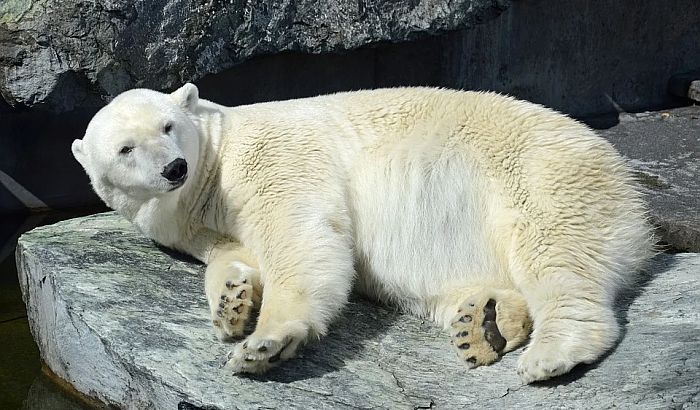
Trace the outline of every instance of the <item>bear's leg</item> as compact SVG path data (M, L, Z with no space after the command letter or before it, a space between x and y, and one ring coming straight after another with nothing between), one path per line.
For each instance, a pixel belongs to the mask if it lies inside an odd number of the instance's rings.
M566 373L579 363L592 363L598 359L613 346L619 335L619 326L613 310L611 288L606 288L605 281L596 281L558 267L552 271L546 271L522 281L521 288L528 302L533 319L534 327L531 342L519 360L518 373L525 383L549 379Z
M267 261L263 275L263 298L255 331L242 342L237 344L229 356L227 367L238 373L261 373L296 355L298 348L310 338L318 338L325 334L331 321L345 305L351 289L354 273L352 252L346 238L330 232L320 239L298 240L291 234L287 236L291 240L282 252L295 248L299 251L271 258ZM323 246L316 245L323 242Z
M299 299L307 297L302 289L295 291L290 289L290 292L280 291L267 284L264 293L264 298L255 331L242 342L237 344L229 355L227 367L232 369L235 373L262 373L275 366L280 362L294 357L301 344L305 343L311 333L307 321L309 304Z
M229 340L242 335L245 325L249 318L251 309L260 301L261 288L259 271L245 262L239 251L225 251L209 262L205 275L205 290L210 308L211 318L217 337L221 340Z
M450 334L451 343L459 358L471 368L492 363L498 359L501 355L518 347L526 341L531 329L531 324L526 303L522 295L513 290L501 289L486 287L470 287L452 291L444 300L443 304L437 311L443 318L436 317L439 321L443 321Z

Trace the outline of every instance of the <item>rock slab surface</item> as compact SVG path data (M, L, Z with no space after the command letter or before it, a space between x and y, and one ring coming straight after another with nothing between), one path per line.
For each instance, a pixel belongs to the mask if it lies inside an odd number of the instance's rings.
M75 106L102 105L98 102L85 101L95 95L113 95L136 86L163 90L172 89L185 82L198 80L207 74L220 72L253 56L292 51L314 53L343 51L378 42L399 42L445 31L468 27L496 16L509 6L509 0L426 0L406 1L378 0L289 1L205 0L9 0L0 2L0 92L8 103L26 105L44 104L58 110L69 110Z
M82 392L122 408L156 408L259 409L263 408L342 409L571 408L697 408L700 404L700 254L659 255L646 278L643 288L620 303L620 319L627 329L619 346L599 364L580 367L556 382L522 386L514 370L520 350L506 355L499 363L471 371L459 362L449 347L447 335L430 323L360 300L353 300L325 339L304 348L302 356L263 377L238 377L220 367L230 346L216 341L211 330L203 288L203 266L169 254L138 234L126 221L111 212L67 221L33 230L20 238L17 255L20 280L34 336L47 366Z
M652 222L659 226L659 237L677 251L700 252L700 106L690 106L670 110L630 114L624 113L620 115L618 125L599 132L602 136L608 139L627 159L636 172L636 176L647 196Z

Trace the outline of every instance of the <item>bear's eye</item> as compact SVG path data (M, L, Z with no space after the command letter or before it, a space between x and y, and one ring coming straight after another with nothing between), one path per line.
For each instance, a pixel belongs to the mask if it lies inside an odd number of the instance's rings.
M123 155L130 153L133 149L135 147L125 146L121 148L119 152L121 154L125 154Z
M171 122L167 122L163 127L163 131L165 134L169 134L171 131L173 126Z

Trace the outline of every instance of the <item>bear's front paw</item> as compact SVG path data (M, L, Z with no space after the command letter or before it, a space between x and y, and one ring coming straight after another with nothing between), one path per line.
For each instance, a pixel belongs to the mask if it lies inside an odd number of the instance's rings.
M225 287L221 292L218 304L212 308L212 320L217 336L221 340L228 340L233 337L241 336L253 305L252 298L253 286L247 283L246 279L242 279L241 283L230 280L226 281Z
M283 324L269 325L262 329L258 329L244 341L237 344L229 354L226 367L232 369L234 373L247 373L260 374L275 366L283 361L294 357L301 343L305 341L308 334L308 328L299 322L288 322Z
M205 287L211 313L211 319L217 337L223 341L228 341L233 338L242 336L246 324L250 316L253 306L259 299L255 293L257 291L255 287L260 279L260 272L242 262L236 261L224 261L220 263L212 263L207 268Z

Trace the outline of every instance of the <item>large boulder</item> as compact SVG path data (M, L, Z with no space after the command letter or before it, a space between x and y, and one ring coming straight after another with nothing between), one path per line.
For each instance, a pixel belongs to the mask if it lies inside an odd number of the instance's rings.
M221 365L231 345L216 341L209 323L203 287L202 266L168 253L137 233L131 225L112 212L68 221L37 229L20 237L17 255L20 280L31 327L42 357L51 370L85 394L121 408L190 409L200 407L211 409L297 408L331 409L386 408L396 409L517 408L698 408L700 370L700 254L659 255L640 286L619 303L619 318L626 328L621 343L598 364L577 367L572 373L557 380L535 385L522 385L515 372L519 351L507 354L499 363L471 371L451 352L447 335L433 324L357 298L350 304L325 338L304 348L300 357L261 377L237 377Z
M99 105L97 101L86 101L98 95L113 95L135 86L163 89L172 89L187 81L194 81L207 74L220 72L253 56L291 51L314 53L343 51L378 42L400 42L435 33L467 27L495 16L508 7L510 0L427 0L405 1L379 0L288 1L198 0L13 0L0 2L0 91L7 102L29 106L43 103L60 110L67 110L77 105Z

